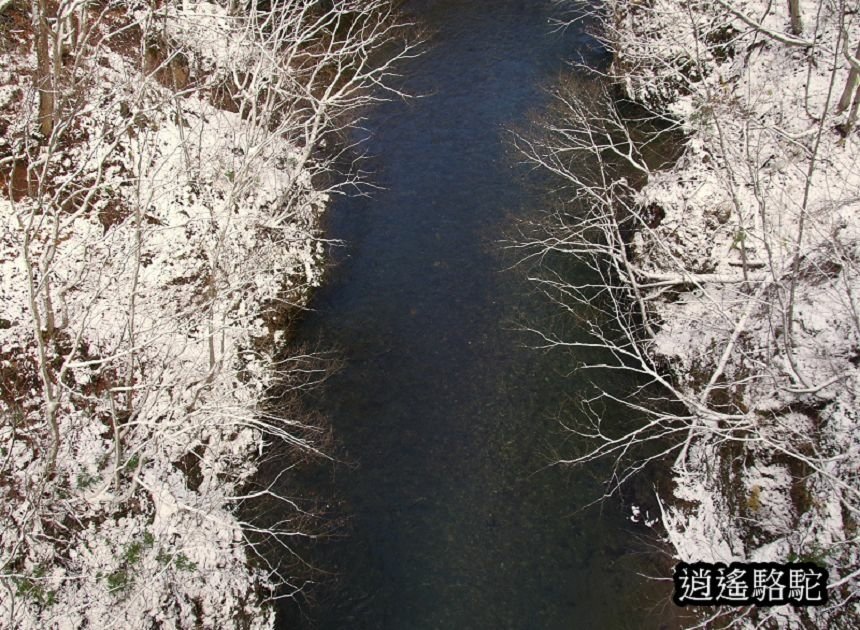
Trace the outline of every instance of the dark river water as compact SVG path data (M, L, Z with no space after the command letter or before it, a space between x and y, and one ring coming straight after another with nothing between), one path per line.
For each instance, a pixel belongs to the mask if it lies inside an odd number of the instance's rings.
M313 602L281 606L278 624L284 628L484 629L673 628L667 588L637 576L636 571L658 572L653 557L641 552L648 533L628 522L629 508L616 499L583 511L582 507L601 494L604 469L548 467L555 457L571 454L577 445L558 421L575 416L572 400L586 388L585 377L570 373L575 361L587 358L529 348L536 340L520 330L522 323L560 330L572 324L541 298L518 270L505 270L512 260L499 243L520 219L534 216L546 203L544 182L519 163L508 130L527 127L530 114L546 108L553 83L564 70L564 61L581 54L598 62L599 46L580 29L554 33L550 21L557 9L548 0L414 0L405 9L430 33L424 55L401 66L405 90L422 97L383 104L367 114L372 181L384 188L368 198L340 198L331 209L327 234L346 243L332 255L338 261L299 327L298 340L338 351L345 364L310 405L330 419L340 463L321 465L315 483L349 519L330 539L313 542L309 560L322 571L322 586L308 590Z

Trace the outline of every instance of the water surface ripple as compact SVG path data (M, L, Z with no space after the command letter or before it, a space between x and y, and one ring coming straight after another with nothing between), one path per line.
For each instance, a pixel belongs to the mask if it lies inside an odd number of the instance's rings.
M530 338L515 329L518 322L535 320L546 326L563 325L519 274L501 270L508 263L497 245L514 218L530 216L545 203L541 183L529 178L514 156L506 130L526 124L529 114L547 105L549 89L569 58L597 50L594 40L578 29L552 33L553 2L521 0L415 0L406 7L431 32L426 54L402 67L407 91L421 98L384 104L368 114L374 181L385 188L369 198L341 199L331 210L329 235L348 243L299 330L299 338L341 350L347 366L330 380L318 405L331 420L343 456L357 465L332 472L332 484L353 515L349 537L322 544L318 564L341 574L341 587L320 599L302 623L314 628L459 629L655 628L641 608L642 591L628 561L632 534L617 504L577 515L576 509L596 496L600 485L583 470L543 469L555 454L572 451L556 417L581 385L568 374L570 357L526 348Z

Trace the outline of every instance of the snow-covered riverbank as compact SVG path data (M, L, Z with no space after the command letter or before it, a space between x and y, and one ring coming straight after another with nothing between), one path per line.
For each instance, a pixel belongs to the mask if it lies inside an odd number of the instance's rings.
M612 72L622 82L629 97L678 122L687 137L682 158L669 169L651 172L634 202L648 220L637 226L632 258L643 300L656 333L646 352L670 369L672 385L692 414L675 463L675 497L667 500L663 520L680 560L717 562L811 560L830 569L831 605L807 611L783 607L756 613L774 623L815 625L840 618L857 620L860 482L860 324L857 299L860 288L860 139L856 130L856 50L860 36L860 15L845 3L801 1L793 21L788 4L752 0L695 4L658 0L650 2L609 2L608 39L616 54Z
M400 33L385 2L344 2L326 10L301 2L269 15L206 2L105 4L61 1L56 12L40 4L43 20L17 2L2 6L0 56L0 221L0 374L0 495L0 625L7 627L267 627L273 612L263 604L272 586L286 579L275 567L252 561L251 526L236 516L266 443L282 439L298 448L314 449L298 418L272 416L266 392L290 370L274 359L283 332L275 328L279 313L301 307L320 278L323 252L318 225L329 193L313 188L312 176L329 168L315 151L356 109L371 101L370 90L389 74L376 49L388 45L392 60L410 48L390 49Z
M536 275L547 294L582 317L588 340L542 334L546 345L604 350L607 366L632 374L642 386L626 402L635 422L613 424L593 399L581 407L575 430L594 439L591 450L569 461L580 464L606 457L617 462L609 491L653 460L672 463L673 488L661 488L663 534L677 558L686 561L812 561L830 571L830 600L826 607L738 609L725 612L770 626L815 627L841 619L856 626L860 563L857 526L860 513L860 322L857 299L860 288L860 143L857 129L860 17L855 3L807 1L774 3L758 0L690 4L673 0L611 0L591 13L613 61L596 80L573 77L558 86L556 103L542 134L520 140L524 155L559 176L564 203L524 248L541 263L558 254L579 259L598 275L582 280L551 272Z

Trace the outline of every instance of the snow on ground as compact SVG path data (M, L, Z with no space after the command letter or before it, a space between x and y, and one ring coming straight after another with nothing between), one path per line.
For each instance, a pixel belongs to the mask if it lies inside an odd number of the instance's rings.
M830 570L831 606L825 609L762 611L759 617L779 626L814 625L841 617L857 622L860 557L857 524L860 513L860 323L857 298L860 293L860 138L856 129L846 132L847 111L837 107L850 71L846 50L854 51L860 36L860 16L855 5L801 0L802 32L791 35L787 3L758 0L706 3L619 0L608 3L609 40L617 54L613 69L632 98L677 120L687 135L684 155L673 167L653 173L638 197L642 207L661 207L666 213L658 227L641 229L633 242L637 262L650 271L689 278L671 299L654 296L650 300L661 327L653 343L653 355L667 359L682 392L726 414L727 421L711 431L700 431L676 463L675 498L664 510L664 521L679 558L690 561L813 560Z
M273 437L292 440L290 420L264 422L260 413L267 388L276 378L264 311L279 304L300 305L320 278L322 251L316 225L327 198L312 190L308 174L295 171L297 150L268 128L213 102L209 79L265 57L270 51L233 26L241 22L213 3L183 3L184 10L211 17L202 27L183 20L183 11L164 12L157 21L144 5L79 5L97 27L77 72L79 94L68 102L55 143L34 143L37 100L30 78L35 64L29 18L13 6L3 8L3 26L12 34L0 49L0 117L5 133L0 145L0 377L0 568L0 626L13 628L142 627L268 627L272 612L261 606L262 595L275 577L249 563L249 545L234 510L242 483L255 471L254 456ZM163 76L188 69L159 57L160 71L142 74L141 50L145 42L153 56L175 46L213 71L177 91L167 86ZM55 443L46 419L54 400L59 441ZM286 197L301 200L302 212L283 213ZM57 448L55 469L49 470L49 453Z

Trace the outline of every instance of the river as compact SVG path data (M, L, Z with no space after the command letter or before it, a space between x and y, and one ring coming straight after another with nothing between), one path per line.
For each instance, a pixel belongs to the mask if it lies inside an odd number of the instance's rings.
M404 88L417 98L384 103L368 113L366 145L373 182L383 188L366 197L342 198L332 205L327 235L346 243L333 254L337 262L297 330L298 341L337 350L345 365L310 404L331 422L341 464L321 465L319 488L349 517L349 524L328 541L314 541L311 562L336 578L311 591L314 605L283 603L278 622L282 628L479 629L672 628L668 590L636 576L635 571L658 571L639 539L649 534L628 521L629 510L616 500L582 511L601 491L602 470L548 466L558 455L569 455L577 444L558 420L571 417L574 397L588 386L583 376L569 373L577 357L528 347L537 340L518 329L522 323L556 329L572 325L541 297L518 270L505 270L512 260L499 244L519 220L533 216L546 202L547 183L519 163L508 130L527 126L530 115L547 107L552 84L576 55L599 62L600 46L581 28L552 31L557 8L548 0L411 0L404 9L429 33L424 55L401 66Z

